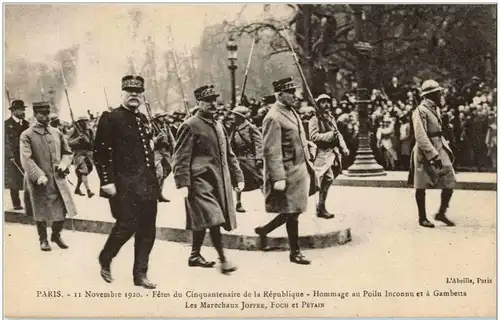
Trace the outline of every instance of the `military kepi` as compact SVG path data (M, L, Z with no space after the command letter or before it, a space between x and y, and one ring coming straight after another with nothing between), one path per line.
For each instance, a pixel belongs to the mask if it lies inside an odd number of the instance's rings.
M33 102L33 111L36 112L49 111L50 113L50 102L44 101L40 102Z
M217 98L219 95L215 90L213 85L205 85L198 88L194 91L195 99L198 101L203 101L215 98Z
M26 109L26 105L25 105L23 100L14 100L13 102L12 100L11 106L9 108L10 110L25 109Z
M289 90L293 90L297 88L297 87L294 82L292 77L288 77L283 79L275 81L272 84L275 92L280 92Z
M136 75L127 75L122 78L122 90L131 91L143 92L145 91L144 86L144 78L140 76Z

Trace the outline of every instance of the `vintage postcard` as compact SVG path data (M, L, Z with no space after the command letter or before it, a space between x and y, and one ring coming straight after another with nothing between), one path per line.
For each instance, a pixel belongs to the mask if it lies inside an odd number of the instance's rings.
M6 317L120 317L216 317L492 317L496 316L497 60L497 4L254 4L124 4L118 3L34 4L5 3L4 8L4 301Z

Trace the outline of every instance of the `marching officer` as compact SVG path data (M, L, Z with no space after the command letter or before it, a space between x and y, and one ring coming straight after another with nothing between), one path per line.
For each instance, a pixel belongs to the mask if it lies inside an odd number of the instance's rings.
M24 181L25 189L25 202L27 215L32 216L35 220L40 242L41 251L52 251L47 239L47 224L52 222L52 232L51 241L56 243L61 249L67 249L68 245L60 238L65 218L75 216L77 212L68 186L65 177L69 172L68 168L73 158L73 154L64 135L58 130L49 126L50 102L35 102L33 104L34 116L37 121L21 134L20 141L20 161L25 173Z
M186 229L192 230L192 251L188 261L189 267L200 267L209 268L214 266L215 262L205 260L200 252L205 237L206 229L209 229L212 242L218 253L221 264L219 269L223 273L229 273L236 270L236 266L227 259L224 252L220 227L228 231L236 229L236 219L232 191L233 186L237 185L236 192L244 189L244 178L225 132L221 124L215 121L214 115L217 111L216 100L219 95L212 85L205 85L195 90L194 94L199 106L198 112L183 123L179 129L174 154L174 177L177 188L180 189L185 199L186 215Z
M99 256L102 278L109 283L113 281L110 267L112 260L118 253L122 246L135 234L135 250L133 270L133 276L134 284L148 289L153 289L157 286L147 278L149 256L155 241L157 209L157 204L159 189L155 171L152 135L146 116L138 111L139 106L144 102L144 78L134 75L128 75L122 78L122 105L110 112L105 112L101 115L96 134L94 156L101 185L101 196L109 199L111 212L116 222L106 243Z
M279 214L265 226L258 227L254 230L260 237L262 250L268 250L266 235L270 232L286 223L290 249L290 262L300 264L308 264L312 263L301 254L299 244L298 216L307 210L308 197L314 194L317 190L317 182L314 172L313 166L310 162L307 142L304 129L299 116L294 109L297 104L297 99L295 95L296 88L292 77L273 82L273 86L277 96L277 100L264 119L263 126L263 148L265 181L264 185L265 193L265 206L267 212Z
M68 142L74 153L74 162L76 174L78 181L75 190L75 194L84 196L80 188L82 181L86 189L88 198L92 198L95 194L91 191L87 176L92 172L94 165L93 161L94 139L94 133L89 124L90 119L86 116L82 116L76 121L74 129L73 127L68 134Z
M435 80L427 80L422 84L421 91L421 96L423 99L420 104L413 112L412 119L416 143L412 151L409 180L416 190L416 199L419 216L419 224L423 227L432 228L436 227L427 219L426 212L425 190L438 188L442 189L441 196L441 204L437 214L435 216L435 220L440 221L449 226L454 226L455 224L447 218L445 214L452 196L456 180L453 166L454 156L447 142L442 135L442 122L440 113L441 99L443 89Z
M26 106L22 100L13 100L9 109L11 113L11 117L5 121L5 189L9 189L14 210L19 210L23 209L18 191L23 190L23 172L21 171L20 156L20 137L22 132L29 128L29 123L25 120L25 112Z
M317 145L317 154L314 163L315 172L320 181L319 201L316 213L319 218L330 219L334 217L334 214L329 213L326 208L325 204L329 189L332 184L334 179L342 172L341 151L345 156L349 156L349 151L343 138L339 131L331 109L331 99L327 94L322 94L315 99L319 109L309 122L309 132L311 141Z
M262 151L262 136L260 131L252 124L247 120L247 115L250 111L247 107L241 106L237 106L231 111L234 115L234 128L230 135L231 146L237 158L245 180L245 189L236 193L237 199L236 212L246 212L241 203L241 192L252 191L260 188L263 184L262 170L263 166Z
M155 124L153 127L154 135L153 141L155 146L154 149L154 154L156 174L160 189L158 200L160 202L170 202L170 200L165 198L162 193L164 182L171 172L172 170L172 157L175 144L175 139L166 121L167 113L160 113L155 116L153 120Z

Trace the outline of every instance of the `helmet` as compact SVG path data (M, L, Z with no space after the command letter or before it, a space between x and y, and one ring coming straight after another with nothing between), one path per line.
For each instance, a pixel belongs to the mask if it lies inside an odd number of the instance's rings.
M424 96L437 91L442 91L443 89L436 80L427 80L422 84L421 89L421 96Z

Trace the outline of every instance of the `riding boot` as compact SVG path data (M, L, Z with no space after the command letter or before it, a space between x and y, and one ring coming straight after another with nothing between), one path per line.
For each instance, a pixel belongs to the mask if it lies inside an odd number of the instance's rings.
M220 229L220 226L218 226L210 228L210 235L212 242L213 245L217 251L221 265L220 264L220 269L221 273L226 274L234 271L238 268L226 258L223 248L222 241L222 237Z
M46 231L47 226L46 222L42 221L37 221L36 223L37 231L39 236L40 248L43 251L51 251L51 248L48 242L47 237L47 229Z
M334 218L334 215L328 212L325 205L328 192L329 189L332 183L323 178L322 181L319 194L319 202L317 207L317 211L316 213L319 218L329 219Z
M294 263L300 264L307 265L311 263L311 261L305 258L300 251L299 242L298 224L299 224L298 220L298 216L294 216L290 215L286 223L286 227L288 235L290 250L290 261Z
M247 211L242 207L241 200L241 191L237 191L236 194L237 203L236 206L236 211L241 213L245 213Z
M453 189L443 189L441 193L441 204L438 212L435 216L435 219L444 223L448 226L453 227L451 226L455 226L455 223L454 223L447 218L445 214L449 205L453 192Z
M210 268L214 266L215 262L211 261L209 262L205 260L201 254L201 249L205 237L206 231L205 229L192 232L192 250L190 256L188 260L188 265L191 267L197 267Z
M55 242L61 249L66 249L70 247L62 240L61 235L60 235L63 228L64 222L65 221L54 221L52 225L52 231L51 242Z
M255 233L259 234L260 240L260 250L265 251L270 251L276 249L276 248L268 246L267 239L267 234L271 232L282 225L286 223L288 216L288 215L283 213L278 215L272 220L267 224L264 226L255 228Z
M425 189L416 189L416 191L415 195L417 204L419 219L419 225L423 227L432 228L434 228L434 224L432 224L428 219L427 221L426 212L426 196Z

